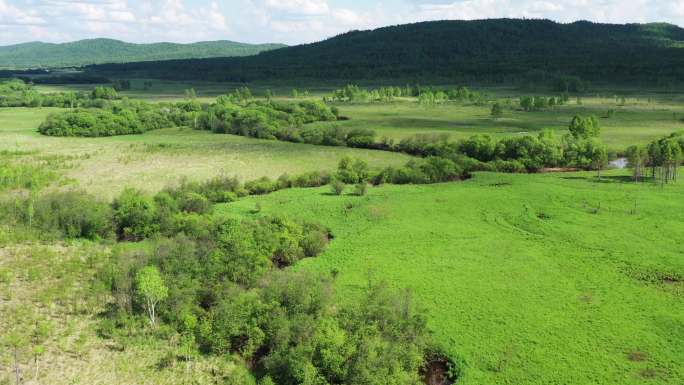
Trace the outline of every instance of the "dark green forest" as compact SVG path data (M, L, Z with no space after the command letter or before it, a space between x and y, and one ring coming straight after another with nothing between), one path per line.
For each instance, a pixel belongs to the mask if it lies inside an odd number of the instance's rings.
M243 56L254 55L262 51L283 47L283 44L262 44L256 45L227 41L200 42L189 44L164 43L142 44L135 44L109 39L88 39L73 42L58 44L35 42L0 47L0 69L50 68L79 66L103 63L121 63L154 60Z
M162 61L142 63L95 65L87 68L91 73L108 76L146 77L179 80L246 81L287 79L338 80L361 80L404 79L416 82L443 80L500 83L526 82L552 85L561 90L573 87L576 78L598 82L655 82L664 85L679 83L684 75L684 29L668 24L603 24L581 21L565 25L546 20L494 19L474 21L437 21L387 27L369 31L352 31L321 42L290 47L264 52L252 57Z

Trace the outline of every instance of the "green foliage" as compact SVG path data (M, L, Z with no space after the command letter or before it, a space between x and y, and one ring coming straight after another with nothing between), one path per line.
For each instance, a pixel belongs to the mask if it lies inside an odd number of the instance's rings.
M330 183L330 189L332 194L337 195L342 195L346 187L346 184L342 181L338 179L333 179Z
M99 201L87 193L75 191L54 192L43 195L36 199L30 197L26 203L26 208L23 218L24 222L47 233L56 233L63 238L81 238L94 239L109 238L112 234L112 211L109 205Z
M349 157L344 157L339 162L337 171L335 175L336 179L346 184L356 184L362 182L367 181L370 175L368 164L362 160L358 159L353 159Z
M124 190L118 198L113 202L114 218L116 225L116 231L120 239L135 240L140 240L151 236L159 231L159 223L156 219L156 207L153 200L140 191L128 188Z
M95 87L91 93L91 99L101 99L110 100L119 99L119 96L115 88L109 87L97 86L99 87Z
M151 130L179 125L186 125L191 124L192 118L191 113L182 111L178 106L171 108L164 106L153 105L141 102L125 101L121 104L107 109L78 109L52 114L39 126L38 130L42 135L57 136L75 136L96 137L135 134L139 134Z
M579 115L573 116L573 118L569 126L569 130L572 135L573 136L578 139L584 139L598 137L600 134L600 126L598 118L594 116L583 117Z
M252 94L245 89L234 94L218 97L217 102L211 105L198 116L198 128L220 133L226 133L259 138L318 144L343 145L348 141L353 144L361 144L362 140L357 137L368 135L365 131L345 133L341 143L333 143L325 129L303 129L304 124L322 121L333 121L337 119L330 108L322 102L314 101L303 101L293 104L277 103L273 101L248 101Z
M165 300L169 295L168 290L163 280L157 267L153 266L147 266L137 271L135 278L136 293L144 304L150 318L150 323L154 326L156 323L156 307L159 302Z
M64 108L87 107L103 107L107 102L105 99L92 97L93 93L77 92L40 93L34 88L33 84L26 83L19 79L12 79L8 80L0 80L0 107L27 107L31 108L44 107L60 107Z

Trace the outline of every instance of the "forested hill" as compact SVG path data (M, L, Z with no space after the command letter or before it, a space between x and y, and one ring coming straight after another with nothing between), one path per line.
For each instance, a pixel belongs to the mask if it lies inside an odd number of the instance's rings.
M201 42L189 44L161 43L143 44L135 44L109 39L87 39L68 43L56 44L51 43L35 42L6 46L0 46L0 69L52 68L57 67L80 66L103 63L118 63L160 60L198 58L244 56L253 55L266 50L284 47L280 44L270 44L256 45L226 41Z
M546 20L494 19L474 21L437 21L387 27L369 31L352 31L321 42L279 49L244 58L221 58L93 66L89 70L116 76L139 76L172 79L193 79L239 81L306 78L331 80L398 79L421 81L436 79L504 81L524 77L545 77L557 74L576 75L589 80L613 80L628 81L638 79L668 81L682 80L684 72L684 29L668 24L630 24L624 25L600 24L582 21L569 24L561 24Z

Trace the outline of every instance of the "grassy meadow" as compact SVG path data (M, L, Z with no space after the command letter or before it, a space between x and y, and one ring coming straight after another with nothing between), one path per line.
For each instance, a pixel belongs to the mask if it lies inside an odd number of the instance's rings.
M352 195L350 185L341 197L330 193L330 187L289 189L214 206L213 215L248 218L280 213L329 227L334 237L321 257L300 260L293 269L333 274L340 301L355 301L371 282L386 281L399 290L408 289L413 302L423 309L435 341L460 367L459 385L500 384L684 384L684 184L632 183L628 170L609 170L599 181L593 172L534 174L475 173L468 181L430 185L387 185L369 188L365 196ZM375 169L406 164L410 156L392 152L280 142L177 128L150 131L144 134L96 138L52 137L39 135L37 127L55 108L0 108L0 161L13 165L28 164L50 174L45 191L79 188L109 202L127 186L154 193L183 179L203 181L219 175L236 176L242 180L334 169L344 156L362 159ZM2 235L6 228L0 225L0 326L8 329L22 304L33 304L38 314L49 319L54 330L35 374L25 374L25 384L207 384L222 380L210 377L215 368L233 364L230 357L204 357L191 365L162 365L171 350L163 341L144 335L135 347L122 346L99 336L96 322L106 300L89 298L84 293L103 257L118 246L105 242L18 242ZM529 113L506 108L502 118L492 119L489 106L450 104L426 107L409 98L389 103L335 104L349 120L313 124L375 129L379 137L401 139L418 133L445 133L456 139L482 133L498 137L535 133L548 127L563 135L574 114L594 114L601 119L601 139L615 152L684 129L684 99L676 94L642 93L623 88L627 103L620 105L608 90L550 109ZM238 85L217 83L154 82L152 89L143 90L139 79L124 96L151 101L181 101L185 89L196 88L200 101L210 101ZM14 384L10 353L0 353L0 385ZM509 89L484 89L491 99L520 96ZM91 90L92 86L42 86L39 91ZM332 87L310 87L312 99L331 93ZM23 189L0 190L3 200L28 193ZM276 98L289 99L289 87L276 86ZM258 96L271 86L259 84L252 89Z
M471 180L461 183L420 186L387 186L371 189L366 196L332 196L327 188L289 190L221 206L219 214L246 216L282 213L319 221L332 229L334 240L322 257L301 261L297 268L339 274L336 282L346 300L351 301L367 287L369 280L387 281L397 288L410 288L414 301L424 308L437 341L465 366L459 384L679 384L684 378L682 340L684 336L683 269L684 209L681 186L656 187L649 184L631 184L621 172L614 172L600 181L589 173L525 175L476 174Z
M370 128L376 130L379 138L386 137L398 140L416 134L434 133L448 134L453 138L463 138L477 134L486 134L496 137L533 134L543 129L552 129L560 134L564 133L574 115L595 115L601 119L601 138L610 150L618 152L633 144L642 144L675 131L684 130L684 98L678 93L661 90L640 90L610 87L580 95L581 104L577 104L577 98L573 95L567 104L539 111L526 112L515 109L505 109L502 117L497 119L491 118L489 105L480 106L451 103L429 107L419 105L414 98L401 98L389 103L336 103L342 115L351 118L347 121L317 124L334 124L351 128ZM131 90L121 92L123 96L151 101L182 101L186 89L194 88L200 101L209 102L219 95L229 92L243 84L227 83L154 81L152 88L145 90L142 86L143 80L133 80ZM559 96L547 91L522 91L507 87L487 87L476 89L492 100L506 100L510 98L514 103L521 96ZM292 100L292 87L257 83L249 86L256 96L262 96L270 89L278 100ZM297 90L310 92L308 97L317 99L331 94L337 85L305 85ZM52 92L70 90L90 90L93 85L65 86L38 86L40 92ZM625 97L625 104L620 100Z
M341 114L350 117L350 120L336 123L347 127L364 127L376 129L379 137L385 136L397 140L416 134L427 133L449 134L453 138L465 138L477 134L486 134L497 137L534 134L544 129L552 129L561 136L567 129L568 125L574 115L595 115L601 119L601 138L611 150L618 152L633 144L644 144L654 139L679 130L684 130L684 107L680 101L668 99L659 99L642 96L629 97L625 106L618 105L614 98L589 96L582 98L582 105L577 105L575 99L563 106L558 106L541 111L527 112L507 108L501 118L493 119L490 114L490 106L449 104L426 107L410 101L400 101L389 104L339 104ZM614 110L614 115L608 118L608 110ZM498 95L495 91L494 96L504 97L505 93Z
M102 138L58 138L42 136L35 130L47 115L57 109L42 108L38 109L15 108L0 110L0 152L29 152L26 156L14 157L14 161L37 162L44 167L59 169L61 177L60 184L85 190L109 200L125 187L134 187L150 192L157 191L184 178L197 181L209 179L218 175L236 176L243 180L250 180L265 176L276 178L284 173L297 174L309 171L334 169L341 157L348 156L360 158L378 167L405 163L408 157L400 154L338 147L326 147L253 139L229 135L220 135L189 129L166 129L149 132L145 134Z

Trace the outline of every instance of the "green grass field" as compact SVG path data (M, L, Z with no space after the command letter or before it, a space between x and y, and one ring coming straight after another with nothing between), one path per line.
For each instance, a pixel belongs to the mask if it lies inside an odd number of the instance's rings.
M552 129L559 135L563 135L574 115L595 115L600 118L602 130L601 137L611 150L620 151L633 144L644 144L654 139L679 130L684 130L684 105L675 101L654 99L650 102L644 96L628 98L626 106L618 106L613 98L584 97L581 105L577 105L575 101L543 111L527 112L512 110L505 110L503 117L495 120L490 117L490 106L481 106L450 104L440 106L428 107L421 106L414 102L401 101L390 104L339 104L341 114L351 118L347 121L335 123L341 126L371 128L376 130L379 137L387 137L398 139L420 133L447 133L453 138L463 138L477 134L487 134L495 137L534 134L543 129ZM608 109L614 110L615 114L611 118L606 118Z
M192 180L205 180L218 175L236 176L244 180L256 179L263 176L276 178L284 173L297 174L309 171L334 169L341 158L347 155L364 159L376 167L403 164L409 157L400 154L338 147L324 147L254 139L230 135L220 135L188 129L168 129L153 131L146 134L103 138L59 138L42 136L35 130L45 117L56 109L18 109L0 109L0 151L27 151L35 153L22 157L24 161L43 161L47 158L53 161L49 164L59 168L63 177L61 183L84 189L106 199L111 198L126 187L134 187L152 192L157 191L184 178Z
M684 261L681 256L684 245L682 186L659 187L629 183L624 175L615 171L598 183L590 173L528 175L478 174L468 182L425 186L388 186L371 189L367 197L328 195L328 188L287 190L222 206L219 214L242 215L287 214L320 221L331 228L335 239L322 257L301 261L297 268L326 272L338 271L337 285L346 299L352 301L366 286L369 279L386 281L399 288L408 287L429 316L430 327L441 346L465 366L460 384L681 384L684 379L684 350L681 342L684 337ZM260 214L253 214L257 201L261 208Z

